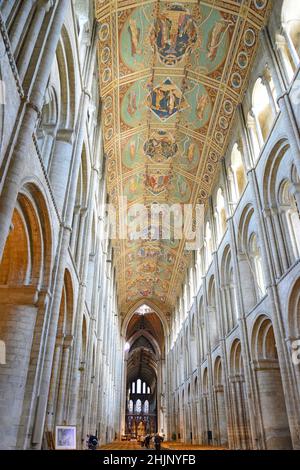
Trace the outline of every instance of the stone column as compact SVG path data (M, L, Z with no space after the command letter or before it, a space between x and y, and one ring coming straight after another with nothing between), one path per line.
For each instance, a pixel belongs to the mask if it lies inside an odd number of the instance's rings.
M285 406L285 402L281 379L281 375L277 360L262 360L260 361L254 361L253 366L256 372L259 389L259 394L261 406L263 423L264 423L264 435L265 447L269 450L274 449L278 450L283 449L292 449L292 443L290 437L290 433L288 420Z
M19 7L18 12L14 21L12 25L10 33L10 38L11 48L14 54L20 42L21 36L24 30L30 14L34 4L36 0L27 0L22 2L22 7ZM4 16L6 11L8 11L8 5L5 11L5 6L4 5Z
M247 403L249 407L250 422L252 443L253 449L260 449L260 444L258 436L261 434L262 429L262 425L260 413L257 407L258 399L257 388L250 364L252 360L246 319L245 315L248 311L249 306L248 299L248 295L253 295L250 290L245 293L242 288L244 284L245 276L241 262L245 262L246 261L237 256L238 250L234 224L232 219L229 219L230 241L232 257L235 282L237 289L237 303L239 323L242 354L245 370L245 374L247 397ZM235 395L231 401L234 411L235 407ZM232 386L233 394L234 392L234 387ZM234 373L230 370L230 374Z
M281 277L282 272L280 260L284 264L283 265L284 270L286 269L285 265L286 265L285 251L285 247L283 242L281 230L278 223L275 228L277 236L275 241L274 230L272 222L273 219L275 224L276 213L274 209L264 209L264 217L265 217L269 235L271 239L271 243L273 256L274 267L277 279ZM277 241L279 242L280 248L280 258L279 260L279 253L277 249Z
M64 337L63 346L61 365L61 371L59 379L59 385L57 401L56 420L56 424L60 425L65 423L65 412L66 396L67 378L70 364L69 363L70 351L72 347L73 339L72 335Z
M72 374L70 392L71 390L70 401L70 408L68 415L69 422L75 425L77 418L78 394L78 389L80 381L80 374L78 374L78 366L80 358L82 328L84 307L86 295L86 285L88 274L88 264L91 241L91 229L93 217L93 208L92 204L88 213L88 219L85 228L85 235L86 243L85 247L86 251L86 255L83 262L82 271L82 281L80 285L79 294L77 305L76 324L76 336L74 348L74 353L72 363ZM94 196L95 187L97 179L97 169L94 168L92 172L89 199L92 203Z
M44 134L44 138L43 145L41 149L41 153L43 160L44 166L47 172L48 172L49 163L52 149L56 133L56 126L54 125L46 125L48 124L44 125L43 126L42 130Z
M266 69L262 78L262 82L266 89L268 94L270 105L272 109L272 114L273 112L274 120L276 118L279 110L276 106L270 84L271 78L272 78L268 69Z
M14 6L11 0L3 0L2 3L1 10L0 10L3 16L5 21L7 21L10 14Z
M80 210L81 206L79 205L75 205L74 210L73 217L72 230L72 234L70 244L70 249L73 256L74 261L75 260L76 248L78 240L78 231L80 215Z
M0 403L0 448L8 450L12 450L17 448L17 441L24 402L24 398L30 361L37 314L38 291L32 286L8 287L4 286L0 288L0 307L1 311L0 324L0 337L6 346L6 364L0 366L0 394L1 398Z
M279 98L278 101L281 112L283 116L283 121L282 125L285 131L288 136L288 142L290 146L292 155L293 155L295 165L297 169L298 174L300 175L300 137L298 127L291 104L288 96L289 95L285 94Z
M270 310L278 354L278 358L282 380L284 384L284 389L285 401L289 420L292 439L294 448L298 448L300 444L298 432L300 416L295 387L292 378L292 369L291 358L284 341L285 334L285 330L282 317L281 306L274 273L272 267L272 255L266 233L265 223L263 219L260 197L256 173L252 170L249 174L249 180L252 188L253 198L253 204L257 220L258 234L261 241L261 249L264 268L264 274L266 282L270 305Z
M43 25L44 20L46 15L53 6L55 0L39 0L35 3L37 3L34 15L34 21L31 22L24 43L22 43L22 55L19 57L17 62L18 70L21 82L22 82L28 69L29 64L32 58L33 53L35 48L37 44L38 37Z
M261 143L257 133L257 130L255 118L252 111L252 115L248 115L247 125L248 131L249 129L251 143L252 145L253 153L255 160L257 160L261 150ZM251 166L252 166L254 162L250 160Z
M56 136L56 140L53 155L50 163L49 176L59 214L62 215L67 190L67 186L70 175L71 163L73 151L73 143L74 133L73 129L59 129Z
M63 344L63 336L58 336L56 342L53 363L51 378L50 388L48 402L47 406L47 410L46 427L48 431L52 430L55 411L55 406L58 386L60 365L61 365L61 355Z
M80 211L79 221L78 239L77 246L78 248L76 254L76 264L78 268L79 272L80 271L82 252L83 246L86 250L86 235L85 231L86 225L86 221L88 209L86 208L81 208ZM93 213L92 208L89 210L92 212L91 216ZM91 230L88 234L89 237L91 234ZM90 227L91 229L91 224L90 223Z
M287 45L285 37L283 35L277 34L276 37L276 46L283 64L287 83L289 83L294 75L294 70L291 63L290 62L287 53Z

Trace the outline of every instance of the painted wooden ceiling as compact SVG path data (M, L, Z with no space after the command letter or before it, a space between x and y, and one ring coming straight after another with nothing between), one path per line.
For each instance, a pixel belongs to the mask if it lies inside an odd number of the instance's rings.
M99 23L99 66L104 148L107 159L107 186L110 200L117 208L121 198L128 198L128 205L139 203L147 205L154 203L174 204L205 203L209 197L220 160L224 154L237 106L242 99L251 65L259 43L259 32L265 23L270 5L269 0L189 0L176 2L161 0L96 0L96 12ZM123 312L140 299L153 301L166 311L174 306L189 262L189 253L184 250L185 240L155 240L150 240L116 240L114 244L120 306Z

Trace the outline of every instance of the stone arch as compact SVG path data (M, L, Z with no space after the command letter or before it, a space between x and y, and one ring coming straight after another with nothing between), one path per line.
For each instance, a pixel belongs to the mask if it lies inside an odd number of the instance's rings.
M7 238L0 266L0 302L1 306L0 337L6 343L7 364L2 366L0 372L0 384L6 395L10 396L14 404L13 414L9 407L6 414L4 408L0 418L4 439L3 444L5 448L15 448L17 444L18 432L24 410L26 406L25 401L32 399L32 385L29 381L28 374L34 373L36 364L34 349L40 349L40 330L45 312L43 297L50 286L50 275L52 264L52 235L49 212L43 195L33 182L24 182L23 186L18 195L14 212L12 218L11 229ZM8 374L13 380L7 381ZM10 428L7 423L11 423Z
M225 402L224 379L223 371L222 360L220 356L215 359L214 366L214 387L215 403L217 422L217 440L219 445L228 445L227 426L226 406Z
M264 294L264 289L261 253L257 233L257 226L254 214L254 209L251 204L247 204L241 215L238 227L238 247L239 251L238 255L240 275L243 280L243 282L241 286L243 294L243 301L245 310L248 311L253 308Z
M290 147L287 139L282 137L273 148L268 159L264 172L263 185L264 204L266 212L268 224L268 230L273 242L271 245L274 266L277 276L281 276L298 257L298 253L300 241L297 235L297 228L300 221L298 208L300 201L300 195L298 187L298 175L293 160Z
M70 354L73 341L74 315L74 294L72 277L69 270L65 268L64 278L64 282L62 291L58 323L56 337L56 342L53 362L52 367L50 386L47 409L47 428L49 431L54 429L55 424L63 423L67 418L66 414L67 390L68 371L70 366Z
M167 338L169 333L169 327L167 319L165 314L161 309L161 308L156 305L156 303L149 299L145 302L145 299L141 299L135 303L130 307L128 311L124 317L121 328L121 333L124 339L125 336L126 338L126 333L128 325L132 317L135 313L137 309L146 303L149 307L154 311L161 321L164 329L164 334L166 339Z
M239 338L235 338L231 346L230 353L230 392L232 397L233 409L233 421L234 425L233 432L233 439L235 448L242 449L248 449L252 448L250 426L250 420L246 386L244 370L244 364L242 352L241 342Z
M288 328L289 334L291 338L300 339L300 277L294 284L292 288L289 296L288 305Z
M280 368L278 360L276 342L272 322L268 315L262 314L257 317L252 329L251 338L251 346L254 363L260 403L261 415L264 431L264 442L266 449L290 449L292 445L282 381Z
M75 67L75 60L69 34L65 25L64 25L61 32L61 37L58 43L56 55L57 59L60 77L60 85L61 91L60 102L61 106L60 108L59 127L63 129L69 129L74 128L76 111L76 98L77 94L75 92L76 88Z

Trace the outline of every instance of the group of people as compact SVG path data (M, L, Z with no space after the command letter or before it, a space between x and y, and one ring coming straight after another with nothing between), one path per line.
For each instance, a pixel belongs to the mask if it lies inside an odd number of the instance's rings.
M142 447L146 447L146 449L150 449L151 447L151 443L153 443L154 449L158 451L162 450L161 449L161 443L163 442L164 438L165 437L161 436L157 433L157 434L150 436L152 435L148 434L144 437L142 437L140 442Z

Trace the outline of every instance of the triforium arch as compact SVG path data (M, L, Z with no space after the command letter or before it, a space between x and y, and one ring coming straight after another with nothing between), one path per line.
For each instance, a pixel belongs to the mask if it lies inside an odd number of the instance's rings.
M133 306L124 319L122 327L122 335L124 339L124 379L123 388L121 433L140 438L148 433L152 434L158 432L167 435L166 371L165 355L166 343L168 336L168 327L166 319L163 313L149 302L145 303L140 302Z

